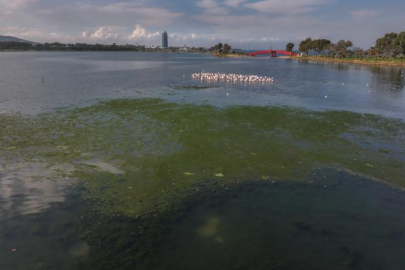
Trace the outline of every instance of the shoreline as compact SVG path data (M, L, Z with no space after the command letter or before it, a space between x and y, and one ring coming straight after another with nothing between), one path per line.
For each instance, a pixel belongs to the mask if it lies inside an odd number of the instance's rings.
M251 57L251 56L244 54L234 54L230 53L228 54L212 53L208 53L216 57L223 58L246 58Z
M306 61L327 62L334 63L353 64L358 65L379 66L386 66L401 67L405 67L405 59L403 62L385 61L366 60L352 59L340 59L320 57L291 57L287 59L294 59L300 61Z
M278 56L277 58L289 60L307 61L322 62L336 63L349 64L371 66L382 66L401 67L405 67L405 60L400 61L383 61L371 60L349 59L343 59L320 57L307 57L309 56L302 57L282 56ZM192 53L206 54L221 58L248 58L253 57L245 54L224 54L205 52L185 52L163 51L119 51L97 50L83 50L79 51L71 50L61 51L63 50L20 50L8 49L6 50L0 50L0 53L5 52L126 52L149 53L179 53L183 54Z

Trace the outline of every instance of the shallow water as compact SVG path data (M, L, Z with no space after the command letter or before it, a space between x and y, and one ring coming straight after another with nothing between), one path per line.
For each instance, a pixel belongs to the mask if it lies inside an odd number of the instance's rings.
M213 269L402 269L405 231L404 209L405 133L404 71L399 68L310 63L266 58L250 59L218 59L206 55L133 53L1 53L0 61L0 269ZM248 74L275 77L271 85L210 83L192 80L190 74L203 71L210 72Z
M362 66L328 63L312 63L262 57L233 59L215 58L207 55L191 54L141 53L119 53L97 52L82 53L44 52L42 53L1 53L0 58L0 112L18 111L28 113L37 113L68 106L85 106L96 100L127 97L147 97L195 103L209 103L217 106L234 105L273 105L284 104L320 110L331 109L371 113L400 118L405 118L404 97L405 80L403 68ZM191 74L202 71L209 72L244 74L273 77L275 81L273 85L254 85L246 84L238 85L210 84L216 88L203 91L181 91L181 87L198 86L201 82L192 80Z

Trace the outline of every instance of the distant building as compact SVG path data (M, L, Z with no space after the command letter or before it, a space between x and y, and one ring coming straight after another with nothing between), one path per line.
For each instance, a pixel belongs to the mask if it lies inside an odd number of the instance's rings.
M166 31L164 31L162 35L162 46L165 50L166 49L168 48L168 35Z

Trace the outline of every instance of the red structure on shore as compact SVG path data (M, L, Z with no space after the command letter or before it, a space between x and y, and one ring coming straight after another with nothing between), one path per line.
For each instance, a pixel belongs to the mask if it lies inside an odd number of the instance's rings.
M270 54L272 58L273 57L276 57L277 54L282 54L292 56L297 56L299 55L293 52L291 52L280 50L267 50L265 51L260 51L247 54L247 55L252 56L254 56L262 54Z

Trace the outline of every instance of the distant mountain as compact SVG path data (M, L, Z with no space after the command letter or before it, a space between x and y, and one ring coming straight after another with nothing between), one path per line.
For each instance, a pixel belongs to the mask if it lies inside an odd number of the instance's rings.
M38 44L38 43L26 40L21 39L14 37L8 36L4 36L0 35L0 42L14 42L29 43L34 45Z

